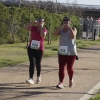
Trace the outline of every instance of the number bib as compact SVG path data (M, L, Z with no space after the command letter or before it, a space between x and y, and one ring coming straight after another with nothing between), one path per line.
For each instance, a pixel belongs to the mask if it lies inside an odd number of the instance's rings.
M40 41L34 40L32 40L31 43L31 48L34 49L39 49L40 47Z
M67 55L68 53L68 46L60 46L59 49L59 53L62 55Z

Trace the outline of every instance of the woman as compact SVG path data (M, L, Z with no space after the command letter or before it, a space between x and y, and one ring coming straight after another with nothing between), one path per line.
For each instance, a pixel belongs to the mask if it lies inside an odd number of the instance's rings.
M61 27L60 25L54 33L55 37L56 36L60 35L60 40L58 54L59 70L59 82L57 86L55 87L60 88L64 88L63 83L65 76L65 69L67 66L67 69L69 77L69 87L73 87L74 86L73 79L73 73L74 73L73 69L73 65L76 58L77 53L76 48L76 38L75 40L77 33L77 32L76 28L73 28L69 25L71 24L70 19L69 17L64 17L62 22Z
M47 33L46 27L45 29L44 26L44 19L40 17L41 18L39 18L36 20L29 23L25 26L25 29L31 32L31 38L28 48L28 55L30 64L29 69L29 79L25 81L30 84L34 84L33 76L34 74L35 63L36 63L37 77L36 83L40 83L41 81L41 62L43 54L44 48L44 39Z

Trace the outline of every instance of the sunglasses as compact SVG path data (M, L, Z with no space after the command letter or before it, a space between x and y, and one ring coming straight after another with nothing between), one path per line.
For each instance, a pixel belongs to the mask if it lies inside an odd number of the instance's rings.
M39 19L36 21L40 22L44 22L44 19Z

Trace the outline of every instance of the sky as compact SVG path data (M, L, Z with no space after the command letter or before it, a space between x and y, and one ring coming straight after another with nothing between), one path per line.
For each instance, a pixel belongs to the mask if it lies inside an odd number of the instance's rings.
M94 5L100 5L100 0L57 0L58 1L56 2L65 3L67 2L72 3L74 1L78 2L77 3L77 4L81 4ZM57 1L55 0L53 0L53 1Z
M56 2L56 1L60 3L68 3L66 2L71 3L72 3L76 1L78 5L79 4L94 5L100 5L100 0L28 0L31 1L51 1Z

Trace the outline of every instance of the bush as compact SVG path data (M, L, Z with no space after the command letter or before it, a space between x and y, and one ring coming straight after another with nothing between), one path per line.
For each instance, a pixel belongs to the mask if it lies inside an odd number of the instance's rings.
M0 44L7 43L23 42L27 41L28 35L28 33L24 28L25 25L30 22L30 18L32 20L36 19L40 16L44 17L45 21L45 27L46 27L48 31L48 36L47 34L46 40L50 39L51 40L58 40L56 39L60 37L54 37L54 32L56 29L61 23L64 16L68 16L68 13L64 13L60 14L50 13L44 10L39 9L34 7L29 8L24 6L19 8L20 7L16 7L12 6L9 8L8 8L2 4L0 4L1 11L0 13L2 13L0 17L2 19L3 19L0 24ZM78 31L78 35L76 36L79 36L80 32L79 18L77 16L73 15L71 16L72 26L76 27Z

